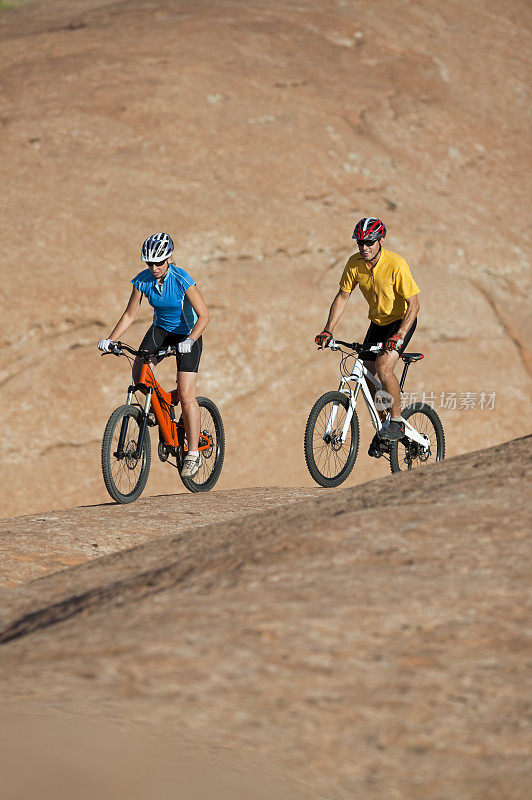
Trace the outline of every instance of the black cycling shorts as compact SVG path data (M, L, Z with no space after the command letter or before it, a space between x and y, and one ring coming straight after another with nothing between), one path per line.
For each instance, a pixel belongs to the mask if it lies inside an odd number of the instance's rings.
M172 333L158 326L152 325L146 333L138 349L153 353L165 347L176 345L188 338L188 334L180 334ZM202 351L202 337L200 336L198 340L194 342L190 353L184 354L176 353L177 370L181 372L193 372L197 374Z
M370 324L363 343L365 345L373 345L386 342L392 336L397 333L403 321L404 320L400 319L386 325L381 326L373 322ZM417 326L417 317L404 338L403 343L397 352L401 355L404 351L410 340ZM369 361L374 361L379 354L363 359Z

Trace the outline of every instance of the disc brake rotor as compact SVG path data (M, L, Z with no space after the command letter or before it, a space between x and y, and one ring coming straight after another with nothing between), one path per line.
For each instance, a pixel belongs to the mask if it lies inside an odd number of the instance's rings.
M333 450L337 452L342 448L343 444L341 437L342 435L342 429L335 429L331 434L331 438L330 443Z
M426 450L420 449L418 456L418 457L421 462L425 462L429 459L431 454L431 450L429 446Z
M201 430L201 446L208 443L209 445L208 447L201 451L203 458L209 458L212 456L214 448L214 443L213 438L211 432L207 429Z
M130 440L124 450L124 456L127 468L131 470L135 469L138 463L139 459L135 456L136 448L136 441Z
M404 460L408 463L412 463L417 460L424 463L430 458L431 451L430 450L430 446L425 449L417 442L410 441L406 450L406 456Z

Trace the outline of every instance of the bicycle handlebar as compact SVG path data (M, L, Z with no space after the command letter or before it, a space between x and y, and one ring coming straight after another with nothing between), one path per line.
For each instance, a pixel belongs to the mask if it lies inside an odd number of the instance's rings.
M132 355L140 357L142 360L147 362L152 357L159 359L172 355L175 355L176 351L175 346L170 346L158 351L152 353L142 350L136 350L121 342L113 342L110 349L107 353L103 353L103 355L108 355L122 356L124 350L132 354Z
M122 356L124 350L135 356L141 357L145 361L152 357L159 359L176 354L176 350L175 346L170 346L158 351L152 353L142 350L136 350L119 341L112 343L110 350L102 355L109 355ZM329 349L336 350L340 349L340 346L344 346L356 352L360 357L364 354L372 355L382 350L382 343L370 346L355 342L346 342L342 340L332 339L326 344Z
M360 358L364 354L372 355L381 351L382 349L382 344L370 345L366 345L352 341L351 343L340 340L331 339L327 346L333 350L338 350L340 345L347 347L357 352Z

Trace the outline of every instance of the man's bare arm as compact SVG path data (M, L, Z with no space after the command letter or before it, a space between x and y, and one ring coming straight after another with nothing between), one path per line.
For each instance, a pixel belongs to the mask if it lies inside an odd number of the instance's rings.
M397 332L397 336L403 339L409 331L417 316L420 307L419 300L417 295L414 295L406 300L408 306L406 314L400 327Z
M339 321L345 310L350 294L341 290L339 290L331 305L325 329L332 333L335 327Z

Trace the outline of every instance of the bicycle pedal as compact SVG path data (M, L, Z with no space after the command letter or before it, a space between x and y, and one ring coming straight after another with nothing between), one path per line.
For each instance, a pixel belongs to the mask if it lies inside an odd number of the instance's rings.
M165 463L168 459L170 454L170 448L166 446L163 442L159 442L158 449L158 456L161 461Z
M375 458L380 458L383 454L380 446L382 441L376 433L372 439L369 446L368 451L368 456Z
M380 458L389 453L390 449L389 442L382 439L376 434L372 440L369 447L368 452L368 456L375 458Z

